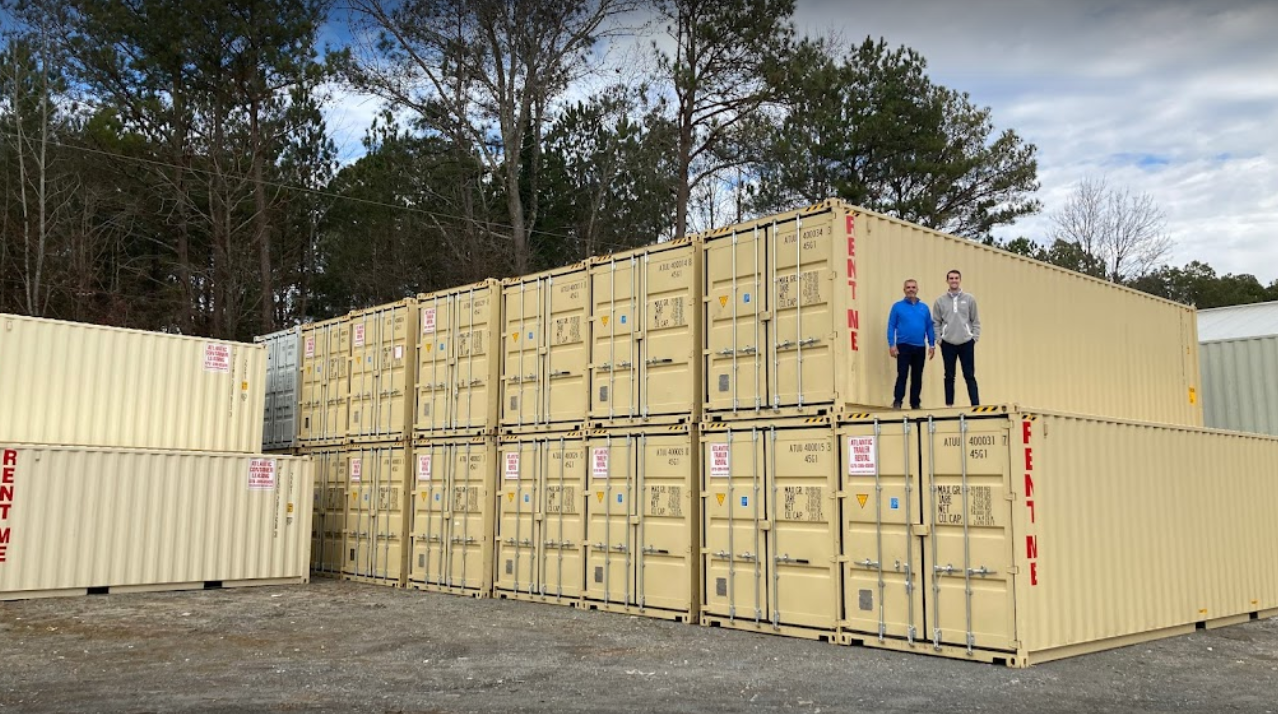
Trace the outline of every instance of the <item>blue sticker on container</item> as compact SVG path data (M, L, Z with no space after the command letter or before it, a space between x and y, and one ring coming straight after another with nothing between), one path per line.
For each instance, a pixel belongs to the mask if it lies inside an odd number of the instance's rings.
M747 304L751 302L751 296L748 292L743 295L743 302Z
M363 496L363 500L367 502L368 501L370 500L370 493L364 493Z
M744 507L748 505L748 497L744 496L742 496L740 502L742 507L743 506Z
M433 499L437 502L441 500L441 494L435 494Z
M373 356L369 355L366 358L366 364L371 364L372 362L372 357Z
M893 510L899 510L899 497L892 497L890 500L890 508Z
M441 352L445 350L445 344L444 342L440 342L438 348Z
M622 324L626 324L627 322L627 316L623 314L620 318L620 323Z
M530 496L529 494L525 494L522 500L526 503L530 502Z
M617 503L623 503L623 495L618 493L617 498Z
M527 336L527 339L531 340L534 339L534 334L533 332L529 332Z

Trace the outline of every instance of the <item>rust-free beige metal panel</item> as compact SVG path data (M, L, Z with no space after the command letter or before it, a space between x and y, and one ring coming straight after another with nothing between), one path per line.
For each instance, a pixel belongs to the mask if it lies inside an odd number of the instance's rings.
M1023 401L1079 413L1201 426L1196 328L1191 308L831 200L811 207L716 231L703 237L706 256L707 355L706 408L720 416L741 417L859 411L890 406L896 366L888 354L886 327L891 305L902 298L903 281L917 279L921 297L929 306L947 290L945 275L951 268L963 272L963 289L977 298L982 332L976 348L976 371L984 403ZM928 362L924 375L923 406L943 405L941 359ZM961 377L957 386L959 404L967 400Z
M589 408L590 386L590 280L586 266L578 265L503 281L503 305L502 398L501 427L509 431L539 431L547 428L568 429L583 423Z
M699 553L699 459L695 428L686 423L661 427L598 429L589 432L586 445L590 474L586 503L586 587L583 604L591 608L685 621L697 619L700 604Z
M414 446L415 478L412 499L412 551L408 584L417 589L485 597L492 595L496 503L497 457L495 437L474 436L462 438L420 439Z
M501 383L502 301L501 282L488 280L480 283L419 296L420 326L415 431L419 436L438 437L493 434L497 425Z
M687 238L591 260L592 328L590 422L601 427L700 420L701 354L700 343L701 306L700 271L701 249L696 239Z
M239 454L50 446L11 443L0 445L0 600L83 594L89 589L189 589L216 582L227 586L307 581L312 475L310 459Z
M347 501L347 462L345 449L339 446L324 446L301 449L301 455L310 457L313 463L315 478L311 539L311 569L313 573L331 577L340 576L345 555L345 536Z
M8 404L22 406L0 412L0 438L15 442L165 449L253 452L261 451L266 387L266 347L261 346L2 314L0 318L0 390Z
M587 493L588 460L582 432L505 437L498 444L499 483L495 545L497 571L493 591L497 597L529 600L559 604L573 604L579 601L584 591L585 533L585 500Z
M380 442L406 439L412 434L418 342L417 338L418 308L416 300L411 298L399 302L354 312L349 315L351 349L348 436L354 442Z
M299 408L299 443L303 445L340 444L346 441L350 395L351 326L348 316L302 326L301 393Z
M989 406L980 412L941 411L930 418L909 416L844 424L838 429L845 474L846 597L843 641L1021 666L1254 618L1278 609L1278 576L1263 557L1278 539L1272 505L1278 501L1278 439L1247 434ZM877 585L877 562L885 563L885 586ZM923 599L907 597L907 581ZM900 498L900 510L892 509L891 498Z
M1206 425L1215 428L1278 435L1278 380L1273 379L1278 373L1278 336L1252 338L1205 342L1200 345L1202 380L1202 398Z
M407 576L406 561L409 549L406 545L410 517L407 506L411 481L411 449L403 443L350 445L345 449L347 494L345 541L345 558L341 572L345 579L391 586L404 586Z
M729 422L705 424L701 435L703 484L703 624L834 640L841 610L838 456L833 429L827 419L799 419L745 425Z

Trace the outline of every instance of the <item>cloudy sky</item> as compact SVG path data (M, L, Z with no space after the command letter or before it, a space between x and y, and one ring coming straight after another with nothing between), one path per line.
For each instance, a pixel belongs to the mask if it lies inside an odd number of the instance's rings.
M1038 147L1043 213L996 232L1001 237L1025 236L1042 241L1050 228L1048 216L1061 207L1081 178L1103 178L1113 187L1150 195L1167 216L1167 230L1175 243L1172 265L1202 259L1221 273L1252 273L1265 283L1278 279L1278 0L1054 0L797 0L796 26L802 33L825 36L833 32L850 44L870 36L915 49L927 59L929 76L942 85L969 93L976 104L990 107L998 129L1010 128ZM347 97L329 117L348 158L355 150L374 102Z

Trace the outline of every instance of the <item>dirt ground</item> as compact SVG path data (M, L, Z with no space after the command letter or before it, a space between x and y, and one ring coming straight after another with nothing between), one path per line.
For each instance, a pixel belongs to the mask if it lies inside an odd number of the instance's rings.
M472 599L320 580L309 585L192 592L110 595L0 603L0 712L641 712L977 712L1278 712L1278 619L1259 621L1016 670L1001 667L512 601Z

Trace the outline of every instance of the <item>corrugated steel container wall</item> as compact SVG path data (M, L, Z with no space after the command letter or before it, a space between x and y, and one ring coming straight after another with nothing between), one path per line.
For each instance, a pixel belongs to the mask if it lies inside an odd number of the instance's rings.
M492 595L496 500L497 460L495 437L473 436L463 438L418 440L414 445L415 477L411 502L411 525L412 549L408 580L411 587L422 590L485 597Z
M697 239L685 238L624 253L592 259L590 269L592 300L591 329L591 390L590 421L596 427L698 421L700 416L701 352L701 249Z
M696 427L688 423L661 427L628 427L590 430L585 447L590 465L589 489L585 499L586 585L582 606L594 609L690 622L698 619L700 602L700 533L699 460Z
M702 624L834 641L837 635L841 605L839 466L834 430L828 418L793 418L771 422L720 422L704 424L701 439L703 516L702 521Z
M503 329L501 427L509 431L536 431L580 427L586 418L590 402L590 279L584 263L573 266L503 281Z
M315 574L331 577L340 577L345 556L345 537L347 502L347 461L344 446L320 446L300 449L302 455L312 458L315 477L311 540L311 570Z
M845 642L1020 666L1278 614L1278 575L1268 557L1278 536L1272 505L1278 502L1278 439L1227 432L988 406L982 415L945 410L933 418L848 423L838 428L845 481Z
M311 460L294 457L266 457L240 454L48 446L11 443L0 447L0 600L83 594L90 588L120 591L202 588L209 582L230 586L307 582L312 479Z
M976 351L976 371L983 403L1023 400L1073 412L1188 425L1202 425L1202 408L1197 399L1198 369L1196 326L1191 308L831 200L811 207L706 234L707 348L706 410L731 418L885 409L891 404L896 364L887 354L886 327L891 305L902 298L902 283L911 277L919 281L919 296L929 304L946 291L945 274L952 268L963 272L963 285L979 302L982 331ZM926 365L923 404L932 407L943 404L941 360ZM961 377L956 385L959 404L968 401Z
M261 346L10 315L0 315L0 390L7 403L23 407L0 412L0 437L8 441L90 446L219 451L250 453L261 452L266 386L266 348Z
M1278 435L1278 381L1274 377L1278 372L1278 335L1258 338L1205 342L1200 345L1200 358L1202 373L1202 400L1207 427Z
M413 429L418 340L417 336L418 306L415 299L410 298L398 302L349 313L351 346L348 438L355 442L380 442L405 439L411 435Z
M501 387L502 301L501 282L491 279L480 283L418 296L420 311L420 331L415 428L417 436L432 437L494 434L497 425Z
M411 473L410 468L411 448L404 443L350 445L344 451L348 501L346 511L345 545L346 555L342 568L343 579L391 586L403 586L406 582L407 575L409 511L408 506Z
M497 570L493 594L498 597L568 605L578 603L584 591L585 533L585 500L587 493L587 460L584 435L578 431L553 434L502 436L498 446L498 463L500 468L495 545Z
M299 391L301 328L296 327L255 338L255 342L265 345L267 350L266 397L263 431L263 449L267 451L292 449L297 446Z
M341 444L347 437L350 381L351 328L348 316L325 321L301 326L302 344L301 393L299 405L299 443L303 445Z

